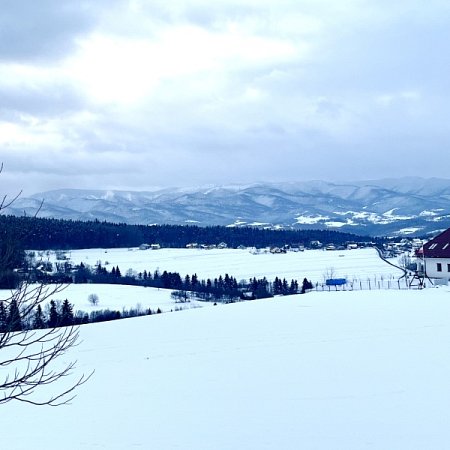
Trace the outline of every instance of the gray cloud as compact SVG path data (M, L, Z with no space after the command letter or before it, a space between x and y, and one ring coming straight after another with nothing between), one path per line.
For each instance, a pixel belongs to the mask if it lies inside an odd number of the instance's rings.
M16 86L8 88L0 88L0 118L5 120L9 119L14 121L14 117L19 121L21 115L29 115L42 118L57 116L82 109L86 104L85 100L81 94L73 86L61 84L62 85L55 84L45 87L20 87Z
M270 1L162 1L37 2L4 1L0 21L0 159L6 164L0 183L32 193L58 187L122 188L144 189L151 186L318 179L370 179L401 175L448 176L450 133L446 121L450 111L447 44L450 9L446 2L431 0L426 5L416 0L395 2L379 1L285 0L278 5ZM422 164L423 155L441 161L437 166Z
M15 62L30 60L45 60L64 57L73 47L73 41L76 36L87 31L93 27L95 21L87 2L78 2L70 0L62 2L53 0L42 0L35 2L24 0L4 0L1 5L0 22L0 59Z

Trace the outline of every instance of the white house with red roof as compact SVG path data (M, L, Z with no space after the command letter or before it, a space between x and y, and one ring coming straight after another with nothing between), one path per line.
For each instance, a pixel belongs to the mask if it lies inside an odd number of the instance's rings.
M430 278L437 278L450 280L450 230L449 228L425 244L416 252L417 260L417 267L419 272Z

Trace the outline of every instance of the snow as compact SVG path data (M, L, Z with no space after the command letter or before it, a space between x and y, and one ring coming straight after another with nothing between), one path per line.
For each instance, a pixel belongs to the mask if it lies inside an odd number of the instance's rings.
M392 221L396 221L397 220L399 221L404 220L408 220L413 218L416 216L406 215L395 215L395 211L400 208L394 208L384 213L383 212L383 216L388 218Z
M352 216L353 219L361 219L366 220L370 222L376 223L380 219L379 215L373 212L363 212L347 211L345 212L336 212L333 214L340 215L344 215L342 216L348 215Z
M236 221L232 224L227 225L227 229L228 228L238 227L246 224L248 222L240 220L238 219L239 220L234 220Z
M262 205L268 208L273 208L274 203L276 202L277 198L272 195L255 195L253 199L254 202L258 204Z
M316 224L329 219L329 217L320 215L311 216L313 215L303 216L301 215L295 218L295 219L298 224L311 225Z
M381 280L395 280L403 274L399 269L387 264L379 258L376 250L371 248L335 251L315 250L307 250L303 252L289 252L285 254L272 254L268 251L255 254L246 249L215 249L211 250L189 249L177 249L143 250L133 249L91 249L66 251L66 257L74 264L83 264L94 266L99 262L109 270L118 265L124 275L130 268L135 273L146 271L153 273L157 269L161 274L164 270L179 272L182 277L196 273L200 279L214 278L228 274L236 277L238 281L255 277L260 278L265 277L272 282L277 276L288 280L297 279L300 284L305 277L314 283L322 283L329 277L346 278L350 281L361 280L363 285L367 285L367 280L371 280L374 287ZM54 300L69 300L75 310L87 312L102 309L118 310L141 309L151 309L155 312L159 307L164 313L178 309L187 309L210 305L209 303L192 301L188 303L176 303L171 297L171 290L134 286L91 284L72 284L53 296ZM36 252L36 258L56 262L55 252ZM99 299L98 305L94 306L89 303L88 298L90 294L96 294ZM10 292L0 291L0 298L7 298Z
M450 392L448 380L450 373L450 313L449 290L444 288L415 291L325 292L206 308L81 327L82 344L66 356L78 360L78 373L96 370L93 378L78 390L78 396L69 407L38 408L12 403L3 406L2 425L9 432L2 435L2 447L18 449L116 449L135 448L218 450L241 449L335 449L358 450L365 448L386 450L444 449L450 438L447 415Z
M423 230L423 227L409 227L407 228L403 228L399 230L398 231L396 234L404 235L413 234Z
M376 250L371 248L335 251L315 250L307 250L303 252L289 252L285 254L272 254L268 251L254 255L249 250L227 249L202 250L198 249L176 249L144 250L134 249L99 249L73 250L65 254L73 264L95 265L99 262L110 270L118 265L123 275L131 268L136 274L145 270L152 273L156 270L178 272L182 277L196 273L200 279L215 278L227 273L242 281L254 277L260 278L265 277L272 282L277 276L288 280L297 279L300 283L305 277L314 283L322 283L330 276L352 280L395 280L404 273L379 258ZM184 309L205 306L204 302L193 302L177 305L170 295L172 290L133 286L90 284L70 285L61 292L53 296L53 299L62 300L67 299L74 305L74 309L89 312L100 309L119 310L137 308L167 311L182 307ZM38 258L55 262L57 255L53 252L35 252ZM88 301L89 294L96 294L100 300L98 306L92 306ZM0 296L7 297L9 293L0 291Z
M399 208L394 208L380 215L373 212L357 212L353 211L337 212L332 213L338 216L351 216L346 222L334 221L327 217L318 215L316 216L301 216L296 217L296 222L299 224L305 224L310 225L322 222L327 226L333 228L338 228L344 226L358 225L354 220L365 220L374 224L388 224L402 220L410 220L416 216L396 215L393 213ZM426 211L420 214L425 215ZM366 205L364 209L369 208Z
M422 211L419 215L421 217L433 217L437 215L439 211L440 212L444 210L440 209L436 209L434 210L426 210Z
M347 222L329 221L329 222L325 222L325 225L332 228L339 228L344 226L347 225L352 224Z
M268 252L255 254L245 249L213 249L209 250L197 249L177 249L144 250L134 249L102 249L74 250L66 254L74 264L84 263L93 266L99 261L109 270L118 265L123 275L131 268L137 273L145 270L152 273L156 270L178 272L182 277L196 273L200 279L214 278L227 273L239 280L266 276L271 282L276 276L285 278L289 280L293 279L302 280L306 277L313 282L323 282L325 272L332 268L335 276L356 279L378 276L386 278L398 277L402 275L401 271L387 264L379 258L376 249L368 248L353 250L342 250L330 252L323 250L309 250L302 252L288 252L284 254L272 254ZM50 257L44 254L43 258L54 261L54 254L50 252Z
M76 374L95 372L87 384L78 389L78 395L70 405L56 408L39 408L13 402L2 406L2 446L16 450L141 449L250 450L347 450L378 449L413 450L446 449L449 441L448 406L450 399L450 292L448 287L419 290L390 290L321 292L203 308L84 326L80 328L82 343L64 356L64 362L78 360ZM379 267L381 260L368 250L353 250L346 252L305 252L304 271L320 272L318 266L329 267L341 260L349 272L364 273ZM222 272L221 259L208 252L198 259L192 251L187 259L201 273ZM179 262L188 265L179 254L166 251L129 252L163 265ZM273 266L267 266L268 271L290 257L286 255L248 255L254 266L240 270L263 270L265 256L273 258ZM87 255L94 261L98 252L93 251L72 252L72 257ZM108 250L108 258L123 257L124 252ZM118 286L109 286L111 299ZM227 250L217 253L226 258Z
M68 286L58 293L48 299L61 300L68 299L73 306L75 311L80 310L88 313L102 309L107 309L117 311L134 309L143 310L149 308L155 312L158 308L165 312L181 308L186 309L209 305L209 303L193 301L186 303L177 303L170 297L173 290L134 286L95 284L73 284ZM98 304L94 307L88 300L88 296L95 293L98 297ZM6 298L6 295L0 291L0 295Z

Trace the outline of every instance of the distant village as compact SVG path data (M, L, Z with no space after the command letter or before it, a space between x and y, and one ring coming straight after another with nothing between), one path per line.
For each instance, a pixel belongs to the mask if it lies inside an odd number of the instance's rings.
M375 246L375 243L367 242L349 242L342 245L336 245L332 243L325 244L317 240L312 240L307 247L303 244L285 245L280 247L256 248L255 247L249 248L243 245L236 247L237 249L244 250L249 249L251 253L257 254L262 253L274 253L301 252L306 250L321 249L328 251L343 250L349 250L361 248L371 247ZM414 251L420 248L424 242L420 239L415 238L413 239L403 238L397 242L391 242L383 245L383 253L386 258L394 257L408 251ZM216 249L228 249L229 247L224 241L218 244L196 243L188 243L185 247L189 249L211 250ZM139 250L158 250L163 247L157 243L150 244L144 243L139 246Z
M331 251L336 250L354 249L361 248L373 245L373 244L365 242L358 243L352 242L345 245L324 244L317 240L311 241L309 248L302 244L290 245L285 245L281 247L255 248L256 247L249 248L240 244L236 249L243 250L249 249L251 253L255 254L264 253L271 253L275 254L291 252L301 252L306 250L304 249L322 249ZM188 243L186 246L187 249L211 250L216 249L227 249L228 247L227 243L223 242L217 244L210 244ZM140 250L158 250L162 248L160 244L141 244L139 247Z

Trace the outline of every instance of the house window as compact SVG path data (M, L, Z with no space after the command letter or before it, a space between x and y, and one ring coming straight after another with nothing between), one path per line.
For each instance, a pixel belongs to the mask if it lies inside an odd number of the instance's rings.
M429 249L431 250L435 248L436 246L437 248L437 243L432 243L434 244L430 245Z
M437 270L438 272L442 272L442 265L441 263L437 263Z
M450 264L447 264L447 271L450 272Z

